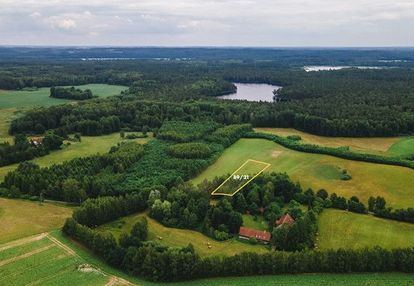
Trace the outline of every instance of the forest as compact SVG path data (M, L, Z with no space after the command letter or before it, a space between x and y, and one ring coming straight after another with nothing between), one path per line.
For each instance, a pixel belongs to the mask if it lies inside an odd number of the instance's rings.
M15 120L11 128L11 133L35 132L35 127L38 123L47 129L60 128L82 132L102 126L101 118L115 116L119 118L122 127L141 130L144 125L154 128L159 128L164 119L190 119L208 117L223 124L250 123L257 127L291 127L318 135L359 137L388 136L411 134L414 130L414 100L413 89L414 72L411 68L363 70L352 69L324 72L306 72L296 67L273 62L236 63L220 62L196 62L137 60L133 61L86 62L74 64L70 62L58 63L59 71L53 61L39 66L33 63L9 71L10 67L5 64L0 69L0 88L7 89L17 88L83 84L90 82L128 85L131 89L117 98L99 99L75 106L59 107L37 110L36 114L41 112L43 116L34 118L34 114L29 113L19 120ZM283 101L276 103L256 103L216 101L213 97L233 92L234 88L233 82L250 82L275 84L283 87L278 95ZM39 69L45 72L33 76L30 70ZM137 107L140 114L136 115Z

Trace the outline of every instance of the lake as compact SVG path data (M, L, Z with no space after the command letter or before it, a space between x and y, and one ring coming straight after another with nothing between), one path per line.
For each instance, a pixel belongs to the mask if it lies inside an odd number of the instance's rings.
M223 99L238 100L257 101L274 102L273 95L274 97L273 91L282 88L278 86L266 84L258 84L234 83L237 87L237 92L229 95L220 96L217 98Z
M386 67L370 66L306 66L302 68L307 72L320 71L332 71L337 70L354 68L359 69L382 69Z

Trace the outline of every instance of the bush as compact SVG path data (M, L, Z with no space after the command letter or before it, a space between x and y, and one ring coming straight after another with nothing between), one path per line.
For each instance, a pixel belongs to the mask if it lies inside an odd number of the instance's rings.
M302 140L301 136L297 135L290 135L286 137L288 139L292 141L298 141Z

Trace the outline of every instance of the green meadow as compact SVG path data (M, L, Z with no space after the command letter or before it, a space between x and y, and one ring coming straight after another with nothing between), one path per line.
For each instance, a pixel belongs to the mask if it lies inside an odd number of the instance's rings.
M266 171L285 172L289 174L294 181L299 181L303 188L312 187L315 191L324 187L330 194L334 192L345 197L358 196L365 204L370 196L382 196L386 199L388 206L397 207L412 207L414 203L414 170L408 168L341 159L332 156L299 152L285 148L271 141L260 139L242 139L225 150L220 158L203 172L192 180L196 185L206 179L212 179L216 176L221 176L232 173L243 163L248 159L252 159L272 164ZM340 179L343 169L352 176L352 180L344 181Z
M113 133L113 134L98 136L81 136L81 142L69 142L70 144L64 144L60 150L54 151L45 156L35 158L30 161L35 163L42 167L50 166L54 164L58 164L75 158L88 156L100 153L101 154L109 152L110 148L124 141L133 141L144 144L153 137L149 132L149 137L145 138L127 140L120 137L120 133ZM0 182L3 180L7 173L16 169L18 164L11 165L0 167ZM68 141L64 142L68 143Z
M317 243L319 249L356 248L379 246L385 248L412 247L414 244L414 225L412 224L378 218L371 215L365 215L357 214L345 211L330 209L325 209L319 217L318 225L319 233Z
M4 90L0 91L0 109L16 108L31 107L37 107L41 106L43 107L66 103L71 101L69 100L53 98L49 97L50 93L49 88L37 88L39 89L29 90L6 91ZM74 87L82 89L90 89L94 96L105 97L121 94L120 93L128 88L124 86L115 85L99 84L88 84L86 85L79 85Z

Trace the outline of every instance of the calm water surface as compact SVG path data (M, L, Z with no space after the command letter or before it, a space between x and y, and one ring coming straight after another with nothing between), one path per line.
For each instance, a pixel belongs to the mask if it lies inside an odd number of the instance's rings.
M278 86L266 84L252 84L238 83L234 83L237 87L237 93L221 96L217 97L223 99L237 100L258 101L274 102L273 95L274 97L273 91L282 88Z

